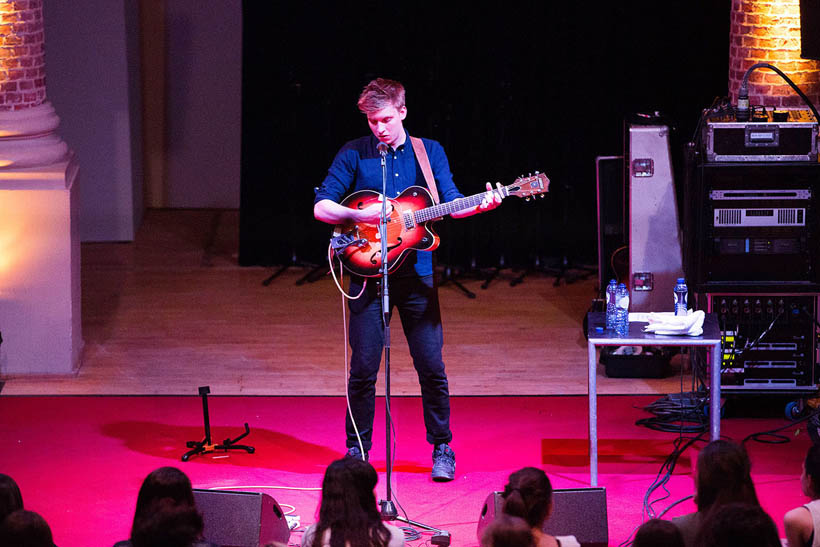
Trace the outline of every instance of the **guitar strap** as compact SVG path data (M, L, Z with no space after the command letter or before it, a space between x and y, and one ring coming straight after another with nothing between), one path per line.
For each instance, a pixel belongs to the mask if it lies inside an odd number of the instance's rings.
M432 195L433 201L437 206L440 202L436 183L434 179L425 147L421 138L409 136L411 142L418 162L420 166L428 187Z

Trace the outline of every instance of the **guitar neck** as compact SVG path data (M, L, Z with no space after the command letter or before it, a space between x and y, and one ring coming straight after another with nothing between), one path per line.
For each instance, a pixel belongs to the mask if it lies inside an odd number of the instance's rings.
M486 191L485 192L462 198L458 198L449 202L421 209L414 212L414 218L417 223L424 222L435 219L480 205L486 195ZM502 197L506 197L510 194L506 186L501 188Z

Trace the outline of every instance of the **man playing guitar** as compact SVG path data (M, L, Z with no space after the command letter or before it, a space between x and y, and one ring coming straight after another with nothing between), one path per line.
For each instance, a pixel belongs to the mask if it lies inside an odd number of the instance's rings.
M403 123L407 113L404 87L399 82L378 78L365 86L358 100L359 110L365 114L372 134L346 143L337 154L315 198L314 215L316 219L333 225L350 223L379 224L382 206L374 203L360 210L339 204L348 193L363 190L382 191L382 176L380 143L386 144L387 197L392 199L411 186L428 187ZM443 334L431 251L412 251L398 268L390 274L390 304L397 307L421 388L427 441L433 445L432 479L436 481L451 481L455 475L455 455L449 444L452 440L448 383L442 356ZM347 456L366 458L371 444L375 407L375 387L384 344L379 281L367 284L361 298L350 301L349 342L352 349L348 390L351 410L362 441L363 455L349 412L346 417ZM434 140L422 139L442 204L463 197L454 184L446 155L441 145ZM457 219L496 208L502 202L502 195L487 182L487 192L481 204L450 214ZM365 283L362 277L354 275L350 284L350 292L357 295ZM388 200L387 215L393 209Z

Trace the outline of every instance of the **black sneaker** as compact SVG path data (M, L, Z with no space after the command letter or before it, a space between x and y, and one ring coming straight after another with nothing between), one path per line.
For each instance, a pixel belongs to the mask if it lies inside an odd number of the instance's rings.
M344 457L347 458L363 459L365 461L369 461L369 453L365 452L363 457L359 446L352 446L354 447L349 447Z
M455 454L448 444L440 444L435 446L432 456L433 463L431 476L434 481L443 482L452 481L455 476Z

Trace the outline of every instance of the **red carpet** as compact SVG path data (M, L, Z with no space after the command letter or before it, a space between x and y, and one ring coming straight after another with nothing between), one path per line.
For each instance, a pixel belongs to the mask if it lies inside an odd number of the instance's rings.
M206 454L181 463L186 441L203 439L201 399L197 397L0 397L0 472L12 475L21 487L26 507L42 514L51 525L57 546L108 546L128 536L137 492L144 475L159 466L178 466L190 476L195 487L234 487L270 493L280 504L290 504L304 525L313 522L319 496L317 491L300 489L318 487L326 464L343 454L342 422L345 399L320 397L209 397L214 441L237 436L248 421L252 433L244 440L257 448L253 455L238 452ZM411 519L446 529L453 535L452 545L476 545L475 528L484 498L493 490L501 489L510 472L527 465L543 466L556 488L588 486L587 397L457 397L452 400L453 447L457 455L457 480L439 485L429 479L431 448L425 443L420 398L394 398L392 404L397 440L393 495ZM600 484L607 488L610 545L619 545L640 522L644 495L671 449L675 434L656 432L633 424L646 414L638 408L655 400L655 396L608 396L599 398ZM799 486L800 465L810 442L804 429L787 444L775 445L748 442L759 498L781 529L783 512L805 501ZM657 511L692 491L691 462L697 452L691 449L682 457L668 486L671 497L654 505ZM785 425L785 420L736 418L723 420L723 435L739 441L748 434ZM383 399L379 399L372 461L382 475L376 494L384 496L384 436ZM674 507L667 517L693 511L691 500ZM301 534L293 533L290 541L298 543Z

